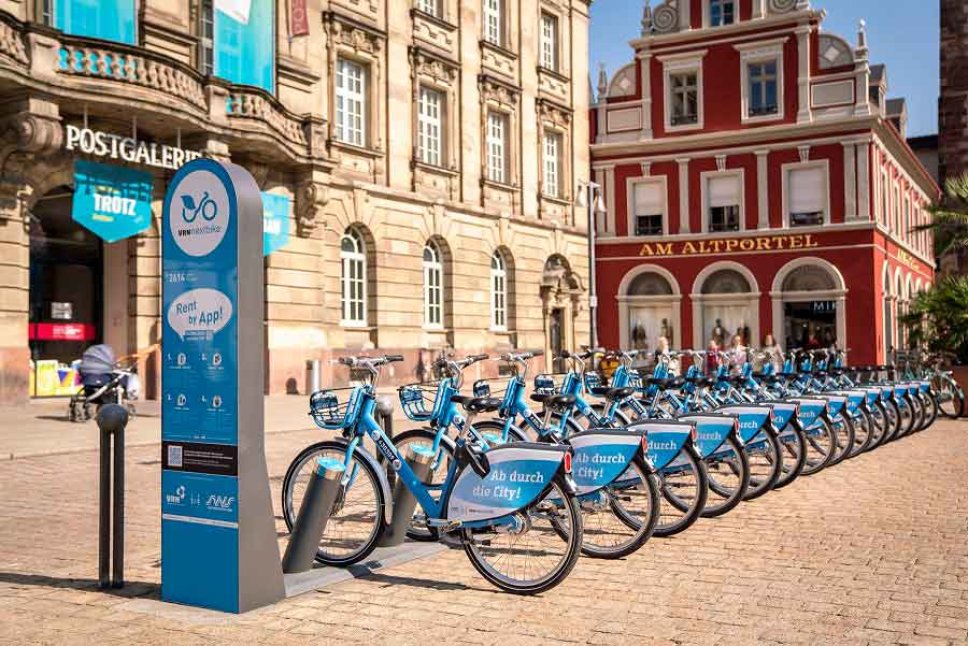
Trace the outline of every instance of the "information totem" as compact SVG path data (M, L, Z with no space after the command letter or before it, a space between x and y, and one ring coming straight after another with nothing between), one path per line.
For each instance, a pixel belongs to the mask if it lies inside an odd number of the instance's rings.
M264 449L264 332L263 207L257 183L241 166L200 158L182 166L170 182L164 204L162 227L163 328L162 347L162 600L242 613L285 597Z

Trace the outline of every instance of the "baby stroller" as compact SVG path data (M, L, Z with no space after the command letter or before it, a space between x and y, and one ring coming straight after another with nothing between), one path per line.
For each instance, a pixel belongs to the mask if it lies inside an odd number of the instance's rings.
M114 403L127 407L130 416L134 416L135 410L132 402L138 398L140 389L140 381L136 373L135 363L130 360L126 366L116 361L114 351L108 344L90 346L83 354L79 367L82 388L70 399L69 420L75 422L81 422L91 419L102 406L109 403Z

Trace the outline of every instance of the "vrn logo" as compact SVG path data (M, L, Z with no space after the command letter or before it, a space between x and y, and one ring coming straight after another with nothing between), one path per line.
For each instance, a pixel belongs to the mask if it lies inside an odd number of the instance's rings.
M185 496L185 486L178 486L174 494L165 494L166 501L170 504L180 504L184 500Z
M206 504L208 508L218 510L227 511L231 510L235 500L235 496L229 496L214 494L209 496Z

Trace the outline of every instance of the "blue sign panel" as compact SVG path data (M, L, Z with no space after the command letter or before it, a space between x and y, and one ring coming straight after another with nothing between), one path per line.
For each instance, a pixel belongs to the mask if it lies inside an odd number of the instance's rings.
M53 10L55 26L68 34L83 36L136 45L136 13L135 0L57 0Z
M107 242L115 242L137 234L149 227L151 222L151 205L153 189L153 179L150 173L125 167L102 164L78 159L74 165L74 191L72 205L72 215L74 220Z
M237 327L238 271L237 206L235 192L222 166L211 160L199 160L182 167L171 180L165 202L166 220L163 228L163 359L162 552L163 556L162 595L164 599L231 611L238 611L238 426Z
M289 223L290 201L289 197L262 192L261 195L263 207L263 254L267 256L285 246L289 240Z
M214 74L233 83L260 87L274 94L275 82L275 53L274 0L233 0L215 3L215 43Z

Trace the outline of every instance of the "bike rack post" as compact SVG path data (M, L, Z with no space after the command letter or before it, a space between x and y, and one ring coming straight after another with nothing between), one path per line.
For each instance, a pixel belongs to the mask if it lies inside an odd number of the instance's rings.
M410 524L417 502L415 497L398 476L394 485L392 517L390 524L386 529L378 544L382 547L401 545L406 537L406 531ZM417 478L422 482L426 482L435 456L431 447L410 445L406 460Z
M128 411L118 404L108 404L101 408L96 419L100 432L99 537L99 588L119 588L124 586L123 568L124 556L124 432L128 419ZM109 564L113 544L113 567L109 577ZM113 463L113 488L112 485L112 461ZM112 458L112 436L113 440L113 461Z
M380 396L377 401L377 412L380 418L379 422L385 434L392 440L393 436L393 420L394 404L393 400L384 396Z
M341 481L345 468L342 462L333 458L321 458L317 462L299 510L282 563L284 574L304 572L311 569L316 555L317 549L341 487Z

